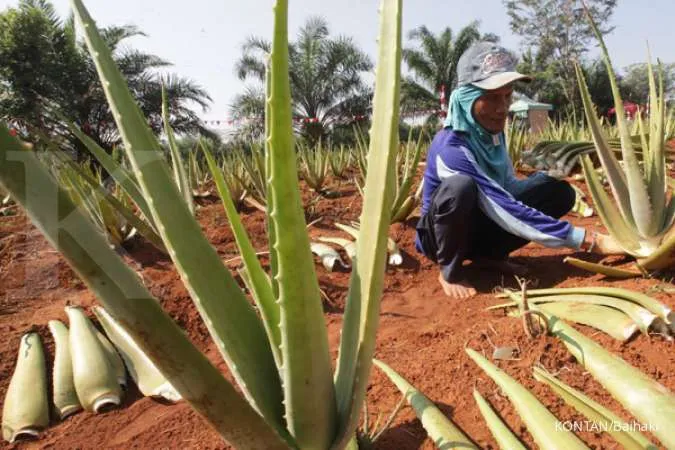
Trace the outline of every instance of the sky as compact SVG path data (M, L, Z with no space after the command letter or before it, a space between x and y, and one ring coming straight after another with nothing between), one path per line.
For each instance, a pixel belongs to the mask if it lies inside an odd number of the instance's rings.
M129 46L155 54L173 63L172 72L191 79L206 89L214 101L208 111L199 111L202 118L208 121L227 121L229 106L237 93L242 92L245 84L234 75L234 64L241 54L241 45L247 36L254 35L269 39L271 35L273 0L83 0L99 26L129 24L136 25L149 36L128 41ZM675 62L675 0L619 0L612 19L615 30L605 39L615 66L620 67L646 60L646 40L650 44L652 55L668 62ZM420 25L425 25L435 33L448 26L457 31L474 20L480 20L481 32L491 32L500 36L502 45L517 52L520 50L520 38L511 33L503 0L404 0L403 21L404 33ZM332 35L342 34L353 37L357 44L374 59L376 54L379 0L289 0L289 28L292 40L299 27L311 16L320 15L327 18ZM65 18L69 11L69 0L51 0L58 12ZM17 4L19 0L0 0L0 11Z

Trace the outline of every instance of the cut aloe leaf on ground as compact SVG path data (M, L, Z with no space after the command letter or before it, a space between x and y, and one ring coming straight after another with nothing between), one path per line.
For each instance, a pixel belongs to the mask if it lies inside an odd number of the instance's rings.
M467 348L466 351L469 356L502 390L506 394L530 432L538 446L543 449L557 449L561 450L584 449L589 449L579 438L569 431L560 429L556 425L559 421L532 393L473 349Z
M95 307L94 311L99 321L110 339L121 354L132 378L133 378L142 394L146 396L155 397L162 397L170 401L175 402L179 401L181 397L137 344L129 335L127 331L116 321L115 321L105 309L101 307Z
M587 271L593 272L613 278L634 278L643 276L643 273L639 270L631 268L625 269L591 262L571 257L564 258L564 262L571 265Z
M388 377L397 387L405 397L408 402L413 408L426 431L439 449L449 449L453 448L470 449L477 449L479 448L436 407L436 405L404 378L386 364L374 358L373 363L385 373Z
M96 329L96 335L105 351L113 368L119 384L126 390L127 382L126 370L122 359L115 348L105 335Z
M336 269L337 265L341 266L344 268L349 268L349 266L342 261L339 254L336 250L329 246L321 243L311 243L311 249L313 253L320 257L323 265L326 269L331 272Z
M40 432L49 425L49 403L47 391L47 380L45 358L42 344L39 335L33 331L22 336L15 369L5 396L3 408L2 423L3 439L11 443L19 440L38 437Z
M388 264L395 266L402 265L402 256L398 247L394 240L389 237L387 239L387 251L389 255ZM355 240L358 239L359 233L359 229L356 223L352 226L347 225L338 223L335 223L335 226L351 235Z
M474 389L473 394L475 400L483 417L487 424L493 436L499 445L501 449L510 450L525 450L526 448L506 425L485 399L478 391Z
M581 392L562 382L544 369L540 367L533 367L534 375L535 379L546 384L569 405L573 407L591 421L604 429L626 450L639 450L643 449L656 450L657 447L652 444L647 438L624 421L610 410L595 401Z
M73 375L76 391L81 404L88 411L101 412L108 408L120 405L122 393L114 366L109 355L97 335L97 331L82 309L77 307L67 307L66 311L70 324L70 345L73 368Z
M668 448L675 448L675 435L671 426L675 423L675 396L665 387L629 364L621 358L609 352L592 340L577 331L563 321L557 318L552 318L549 322L549 331L556 337L560 338L577 360L617 400L643 424L649 427L653 434Z
M647 334L649 329L658 317L647 309L635 303L614 297L591 294L575 294L563 295L531 296L528 291L528 303L538 305L552 302L565 303L577 303L601 305L618 309L630 317L637 325L641 332ZM517 302L492 306L488 309L496 309L501 307L516 306ZM515 300L520 299L519 294L513 293L508 294Z
M629 317L619 310L609 307L599 305L591 304L568 302L552 302L535 305L533 308L542 312L549 316L556 316L569 321L589 326L604 332L616 339L621 341L625 341L632 337L638 330L637 324Z
M48 323L49 329L53 337L55 344L55 352L53 368L53 402L60 419L64 419L69 416L81 410L82 408L75 389L69 339L69 330L63 323L57 320L53 320Z
M319 241L335 244L341 246L345 251L349 259L352 260L356 257L356 241L351 241L347 239L334 237L318 237Z

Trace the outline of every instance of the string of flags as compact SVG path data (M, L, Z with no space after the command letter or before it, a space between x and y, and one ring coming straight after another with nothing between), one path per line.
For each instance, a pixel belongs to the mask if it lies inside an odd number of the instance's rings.
M206 120L204 121L206 125L217 126L236 126L245 123L265 121L263 116L250 116L248 117L238 118L236 119L232 118L224 120ZM437 115L443 117L447 116L447 111L444 107L440 109L419 110L402 112L400 115L401 118L424 117L431 115ZM316 117L293 117L293 123L300 124L318 123L321 121ZM369 119L370 115L355 115L342 120L347 122L352 121L361 121Z

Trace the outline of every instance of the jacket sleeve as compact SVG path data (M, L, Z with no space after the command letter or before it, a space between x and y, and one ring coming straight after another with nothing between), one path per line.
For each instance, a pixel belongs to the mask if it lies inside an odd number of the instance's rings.
M547 215L518 201L508 192L484 173L469 150L460 146L448 146L445 151L437 153L436 162L437 177L441 179L458 174L468 175L474 179L478 188L479 196L479 206L484 213L503 228L512 234L548 247L567 247L580 249L586 232L581 228L573 227L569 222L558 220Z

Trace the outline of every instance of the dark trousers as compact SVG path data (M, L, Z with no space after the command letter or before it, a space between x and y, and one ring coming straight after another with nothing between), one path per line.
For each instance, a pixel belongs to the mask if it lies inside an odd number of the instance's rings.
M507 232L480 210L478 203L478 189L474 179L465 175L454 175L443 180L432 196L429 210L419 221L416 228L422 251L429 258L439 264L444 278L447 282L460 281L462 264L465 259L506 259L511 252L526 245L529 241ZM575 202L575 190L566 182L552 177L518 195L516 199L528 206L554 218L560 218L571 210Z

